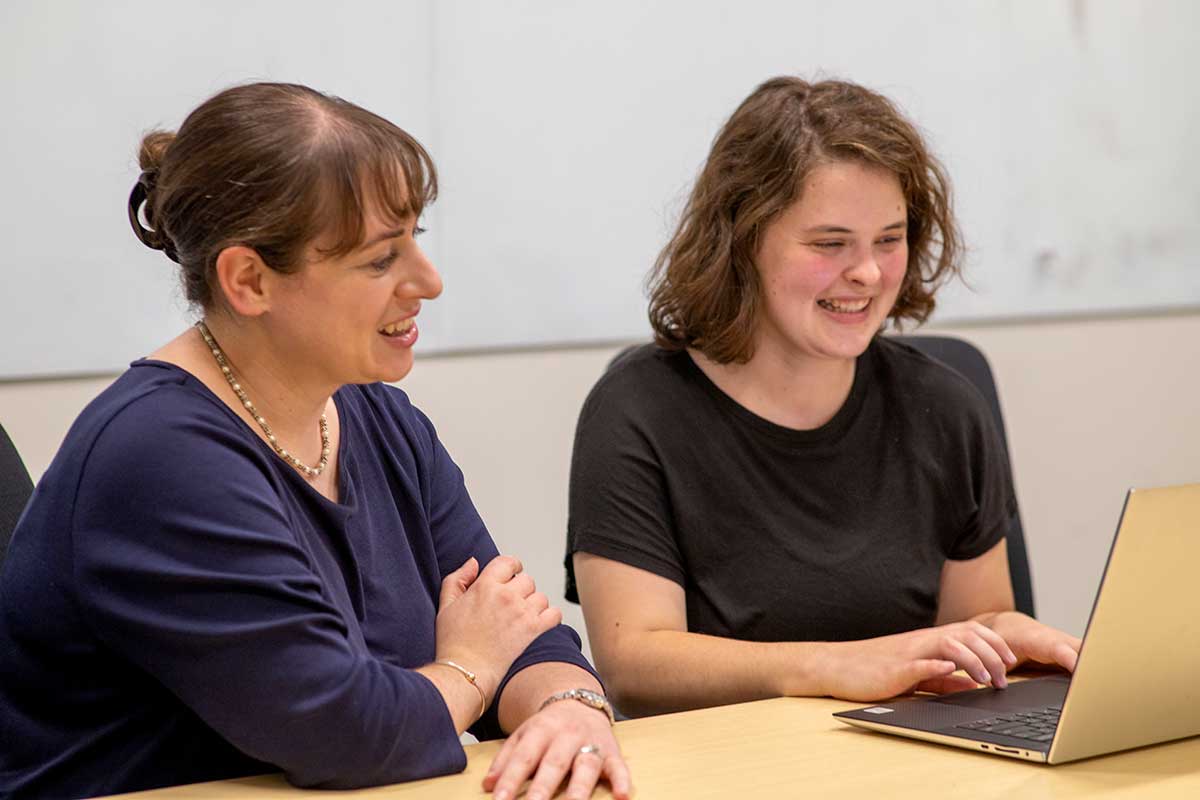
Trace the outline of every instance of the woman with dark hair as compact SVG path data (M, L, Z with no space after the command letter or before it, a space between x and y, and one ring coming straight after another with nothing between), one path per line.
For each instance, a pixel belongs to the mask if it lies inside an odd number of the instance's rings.
M568 535L568 597L577 588L597 665L619 707L627 713L646 714L782 695L828 695L861 701L917 690L946 691L985 683L1003 688L1007 670L1027 659L1073 668L1080 641L1015 612L1003 536L1016 508L1009 465L985 401L963 377L905 345L878 335L886 323L923 322L933 310L936 288L958 271L959 242L946 177L915 129L886 98L855 84L781 77L763 83L741 104L718 135L670 241L653 271L650 311L656 342L620 358L596 385L581 411L572 465Z
M436 195L435 167L421 145L393 124L346 101L291 84L254 84L227 89L195 109L176 134L156 132L144 138L128 213L138 239L179 263L187 297L202 313L200 322L126 371L81 414L41 482L13 537L0 581L0 794L7 796L89 796L278 770L302 787L358 787L457 772L467 764L458 736L468 729L483 739L511 734L483 781L498 799L510 800L529 777L527 797L547 799L567 776L569 797L585 798L601 776L626 798L630 779L610 727L612 713L574 634L514 558L499 555L430 421L392 386L412 369L418 311L443 285L415 240L422 210Z

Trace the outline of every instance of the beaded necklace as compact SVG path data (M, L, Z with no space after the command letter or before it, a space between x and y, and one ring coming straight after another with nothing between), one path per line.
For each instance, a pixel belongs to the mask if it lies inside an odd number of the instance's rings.
M319 463L314 468L306 465L285 449L281 447L267 421L257 410L235 378L226 358L204 321L196 321L196 326L230 386L242 404L263 430L267 440L277 454L311 481L321 475L327 465L330 452L330 444L327 420L325 413L320 416L319 425L322 449Z

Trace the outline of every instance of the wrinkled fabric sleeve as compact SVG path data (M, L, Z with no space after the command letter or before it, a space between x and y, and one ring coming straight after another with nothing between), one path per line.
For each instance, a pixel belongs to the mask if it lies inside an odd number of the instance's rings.
M390 783L462 771L466 760L449 713L435 686L420 674L363 655L350 645L347 627L326 592L290 524L260 447L232 430L221 409L179 414L164 390L141 400L111 421L90 453L77 490L72 547L81 608L99 639L164 685L210 726L247 755L276 765L298 786L338 788Z
M640 410L653 405L640 397L646 386L620 373L608 373L592 391L579 414L570 469L567 545L564 565L567 573L566 598L578 603L572 557L575 552L584 552L637 567L684 585L687 571L674 533L675 525L670 505L668 480L652 439L651 426L641 420Z
M1017 509L1012 473L1005 443L984 398L973 385L965 385L962 406L964 414L962 436L966 452L964 461L969 472L967 488L969 492L965 521L958 538L946 547L946 556L952 560L968 560L981 556L1005 538Z
M461 566L468 558L475 557L482 568L498 555L498 550L470 497L462 473L439 440L433 425L425 415L410 404L399 390L392 390L398 394L399 413L412 415L428 438L422 445L429 448L430 479L430 523L442 578ZM521 670L539 663L558 662L573 664L599 680L597 673L581 652L581 641L577 633L568 626L561 624L536 638L512 664L501 681L493 703L481 718L468 730L480 740L498 738L506 735L499 724L498 713L500 699L507 684Z

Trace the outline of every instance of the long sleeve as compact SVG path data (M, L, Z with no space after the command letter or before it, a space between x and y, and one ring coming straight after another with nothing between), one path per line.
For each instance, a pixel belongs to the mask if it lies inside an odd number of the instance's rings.
M173 412L169 390L140 399L138 413L118 414L97 439L80 479L73 528L74 569L85 616L102 642L162 684L214 730L246 754L282 768L292 782L302 786L349 787L393 782L460 771L466 760L441 694L422 675L372 656L318 572L313 551L297 533L298 520L277 483L283 478L264 461L270 456L230 424L225 409L189 406L187 415Z

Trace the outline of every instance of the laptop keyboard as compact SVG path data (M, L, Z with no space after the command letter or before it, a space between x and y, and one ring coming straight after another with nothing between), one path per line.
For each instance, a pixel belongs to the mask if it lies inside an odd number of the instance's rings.
M1004 735L1036 742L1049 742L1053 737L1061 712L1061 706L1049 706L1044 708L1008 713L985 719L961 724L956 727L975 731Z

